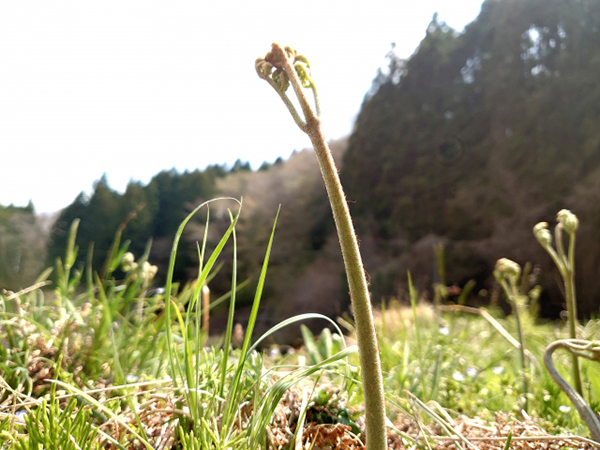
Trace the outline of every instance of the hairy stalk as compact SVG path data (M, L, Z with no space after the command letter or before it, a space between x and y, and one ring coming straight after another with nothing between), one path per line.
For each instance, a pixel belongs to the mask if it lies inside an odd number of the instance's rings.
M505 258L498 260L495 268L494 275L496 279L501 285L510 304L516 320L518 340L519 342L519 362L521 371L522 383L522 394L524 399L523 410L528 413L528 393L529 389L525 350L525 342L520 313L520 302L519 293L517 285L521 270L520 266L515 262Z
M336 166L323 134L318 109L318 100L315 87L305 67L310 68L307 60L288 47L284 49L277 44L273 44L271 52L263 59L257 59L256 68L259 76L269 82L279 94L300 129L308 135L314 147L329 198L339 239L349 285L353 312L355 318L360 360L362 371L366 416L367 450L381 450L387 448L385 404L379 352L367 283L356 236L348 207ZM284 92L290 83L302 108L304 119L303 121ZM312 89L317 107L316 114L304 95L303 87Z
M527 412L529 412L528 392L529 392L525 352L525 345L524 334L520 314L519 307L516 299L518 294L516 291L516 286L512 285L512 297L513 295L512 305L514 309L517 328L518 339L520 343L519 356L519 361L521 366L522 376L522 394L524 398L524 402L523 409Z
M567 302L569 329L569 335L570 339L577 339L577 332L576 328L577 322L577 309L575 291L575 285L574 254L575 234L573 233L570 237L570 241L568 257L564 278L565 294ZM573 354L572 357L572 363L573 381L575 388L579 395L583 395L583 390L579 362L577 356Z
M577 339L577 306L575 292L575 255L575 243L576 231L578 227L578 218L570 210L562 209L557 215L558 224L555 228L556 251L552 246L552 236L549 230L547 222L541 222L534 226L534 234L538 241L549 254L558 268L564 283L568 317L570 339ZM572 354L572 373L574 386L579 395L583 397L583 392L579 362L576 356ZM565 254L562 235L563 229L569 236L569 245L568 254Z
M594 412L579 393L572 387L567 382L560 374L556 368L552 359L553 354L557 349L562 348L570 352L573 358L577 359L578 356L597 361L600 359L600 343L574 339L555 341L546 348L544 355L544 362L549 373L554 381L569 398L577 411L582 420L586 423L593 439L597 442L600 442L600 422ZM592 354L584 353L588 352Z

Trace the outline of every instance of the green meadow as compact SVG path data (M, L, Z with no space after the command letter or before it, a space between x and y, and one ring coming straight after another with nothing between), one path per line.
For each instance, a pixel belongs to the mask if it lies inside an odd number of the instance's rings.
M308 448L314 444L332 448L362 448L365 424L360 370L355 343L353 319L347 314L334 321L318 315L305 314L276 325L272 331L310 319L323 318L323 332L316 336L303 326L304 347L292 351L268 344L270 332L262 336L251 335L264 284L268 282L268 259L277 230L273 228L248 325L242 334L231 318L225 335L206 337L201 287L209 284L220 260L229 258L235 267L237 209L233 209L230 227L214 249L198 244L198 279L185 285L169 282L161 289L151 288L154 271L145 254L132 256L118 231L102 276L92 266L73 266L79 248L74 245L78 222L71 225L69 244L54 268L45 271L33 286L20 292L1 294L0 439L4 448L92 449L101 448ZM519 315L526 358L523 371L516 315L505 315L495 306L477 309L448 301L447 288L436 286L439 296L434 305L413 289L382 305L374 314L381 356L390 448L493 448L504 448L508 439L514 445L560 445L573 448L593 448L582 438L590 434L571 402L552 380L543 365L543 351L549 343L569 336L567 323L538 321L534 299L524 296ZM595 409L600 397L600 368L596 362L582 360L583 395ZM576 327L579 338L592 340L598 333L600 321L591 320ZM211 302L209 308L226 301L233 312L237 282L234 276L230 293ZM554 360L563 373L570 373L570 354L561 351ZM175 238L169 275L176 264L177 242ZM524 273L518 287L525 286L532 273ZM47 281L52 269L58 278L54 286ZM554 435L575 436L561 440L549 441ZM529 388L521 389L524 375ZM113 276L119 268L125 278Z

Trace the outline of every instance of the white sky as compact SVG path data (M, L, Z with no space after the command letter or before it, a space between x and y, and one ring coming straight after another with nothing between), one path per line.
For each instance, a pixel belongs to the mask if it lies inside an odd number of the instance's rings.
M393 41L400 56L410 57L423 37L434 12L459 32L478 15L482 0L346 1L328 0L278 1L200 1L54 0L50 1L0 1L0 204L25 205L31 198L38 212L53 212L66 206L82 191L92 191L92 183L106 171L111 187L122 192L131 178L146 183L159 171L174 167L178 170L202 168L209 164L233 163L237 158L250 161L253 168L309 146L308 138L296 127L274 90L254 72L254 59L265 55L273 41L292 46L309 58L321 100L326 134L330 139L348 135L365 94Z

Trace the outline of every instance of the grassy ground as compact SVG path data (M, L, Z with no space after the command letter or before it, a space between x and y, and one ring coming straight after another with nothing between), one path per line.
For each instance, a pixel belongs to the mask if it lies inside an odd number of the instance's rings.
M205 348L206 337L202 327L201 288L209 279L227 239L235 244L235 216L232 225L215 250L199 247L200 266L196 282L180 286L169 281L163 290L151 287L155 270L147 261L148 252L136 260L117 236L106 266L97 273L89 266L74 268L77 250L74 244L77 224L71 230L72 238L63 258L55 267L56 283L49 289L47 270L28 291L0 294L0 447L14 449L181 448L185 449L232 448L309 448L362 448L364 421L358 357L352 342L353 325L348 317L337 322L351 336L345 339L326 329L318 340L304 327L305 349L282 356L276 347L261 354L254 349L257 336L250 337L266 275L270 243L246 334L230 321L227 334L214 346ZM503 318L496 310L482 316L481 311L440 305L436 308L418 301L418 294L412 293L412 308L393 301L376 313L388 409L390 448L507 448L507 437L512 436L511 448L592 448L590 444L576 437L559 441L550 435L588 436L588 432L564 394L556 387L541 364L545 345L568 334L559 323L539 323L524 309L521 316L527 358L525 382L516 341L516 324L513 317ZM585 397L596 410L600 399L600 369L594 362L582 362ZM593 339L598 333L600 322L590 321L578 331L582 338ZM558 365L568 374L569 355L559 353ZM234 293L212 303L229 301L232 309L236 300ZM120 266L126 276L117 280L113 275ZM288 321L292 323L316 316L307 315Z

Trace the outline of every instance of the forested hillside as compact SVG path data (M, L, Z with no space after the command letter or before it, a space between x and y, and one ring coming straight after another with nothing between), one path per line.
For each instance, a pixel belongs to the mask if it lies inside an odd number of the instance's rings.
M406 285L406 272L410 269L420 289L430 291L436 275L433 245L445 245L447 282L463 285L472 278L477 282L477 291L494 287L492 272L496 259L503 257L540 264L546 314L557 314L563 301L549 257L534 239L531 228L539 221L554 222L556 211L569 207L582 221L578 235L577 288L582 313L595 313L600 292L600 85L600 3L596 0L486 0L477 19L460 34L434 17L420 46L407 61L390 51L387 66L379 72L365 98L351 137L333 144L358 230L375 301L398 294ZM92 240L94 269L100 271L117 229L122 226L124 240L131 240L130 250L138 257L152 238L151 262L159 266L158 282L163 281L173 237L181 220L200 202L218 196L244 197L243 213L238 227L240 279L256 279L278 204L282 206L261 314L264 326L300 311L318 311L335 316L348 308L348 299L336 237L314 154L307 150L254 172L239 160L232 169L216 166L181 175L173 170L158 173L147 186L132 182L123 195L112 190L104 178L97 181L92 196L81 195L59 216L50 235L47 263L52 264L65 248L68 228L74 218L81 218L78 237L80 263L86 260ZM14 272L14 257L26 262L30 251L43 256L38 239L28 252L17 251L14 236L23 236L36 227L31 210L0 209L0 226L7 230L0 235L0 287L20 287L42 268L32 263L26 275ZM197 269L196 241L204 235L204 214L191 223L183 239L175 277L181 281L193 278ZM215 241L229 220L224 204L212 207L209 237ZM225 266L211 285L217 295L228 288L231 267ZM252 288L245 289L239 299L241 308L252 299Z
M493 266L497 258L506 256L522 263L529 261L542 264L546 300L558 306L562 300L549 259L532 237L531 227L540 221L554 222L557 210L566 207L577 213L583 224L579 235L578 284L580 302L590 313L600 293L598 270L600 259L600 63L600 1L539 0L487 0L478 18L460 35L435 18L413 57L403 62L390 53L389 71L380 73L362 107L346 153L342 175L361 235L377 243L366 252L386 261L384 265L370 263L376 292L392 295L408 269L412 270L424 288L434 280L432 243L443 242L447 248L448 281L461 284L474 277L481 287L491 287Z
M53 264L56 258L62 256L66 247L69 228L73 220L77 218L81 219L76 242L80 249L78 256L79 264L87 261L89 251L93 252L93 268L100 273L118 229L122 227L122 241L131 240L129 250L137 257L141 257L149 240L153 240L150 261L159 267L159 281L164 279L174 235L181 222L198 203L218 195L215 186L217 178L226 175L225 168L218 166L212 166L202 171L198 170L181 174L174 170L164 171L158 174L145 186L138 182L130 182L124 194L120 194L110 188L105 176L96 182L91 197L81 193L72 204L63 210L54 225L50 234L48 264ZM191 277L192 271L186 271L186 267L190 267L197 263L196 248L183 249L180 256L181 262L177 270L177 279L186 279ZM94 247L89 249L93 241Z
M27 207L17 207L10 205L6 207L0 206L0 289L15 290L25 287L33 283L38 274L44 267L44 258L46 247L47 233L39 217L35 216L33 204L29 203Z

